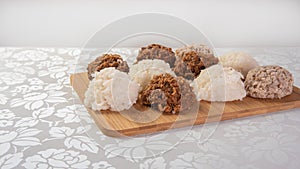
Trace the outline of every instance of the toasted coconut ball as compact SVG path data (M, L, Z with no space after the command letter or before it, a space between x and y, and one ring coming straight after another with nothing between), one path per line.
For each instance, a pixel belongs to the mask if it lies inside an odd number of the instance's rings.
M194 45L185 46L187 47L178 48L176 51L176 55L179 56L183 55L183 53L191 51L194 51L198 53L209 54L213 54L213 52L208 46L201 44L192 44Z
M128 74L129 74L130 78L139 84L140 84L140 91L142 91L150 82L154 75L160 75L158 74L168 73L172 75L173 76L175 76L175 74L171 69L169 65L165 62L161 60L156 59L150 60L151 59L147 59L141 61L136 64L132 65Z
M236 71L232 68L226 67L225 68L222 66L218 64L210 67L202 71L198 77L190 84L193 88L198 100L215 101L222 101L220 102L228 101L241 100L246 96L246 92L244 88L244 84L241 79L243 78L242 74Z
M205 67L208 67L214 65L218 63L218 58L214 57L213 51L207 46L206 45L198 44L194 44L196 45L185 46L187 47L178 48L176 51L176 56L180 58L182 58L187 54L185 53L196 52L201 59Z
M180 111L184 112L192 107L192 104L195 104L196 100L196 96L192 91L192 89L189 84L184 78L180 77L176 78L167 73L166 74L156 75L141 93L140 97L142 100L143 104L147 105L151 105L155 109L161 111L164 113L173 113L171 114L179 113Z
M101 70L108 67L114 67L118 70L128 73L129 69L127 62L123 60L121 56L117 54L105 54L97 58L92 62L89 64L87 69L88 71L88 76L89 80L91 80L93 79L93 75L97 70L98 72Z
M172 48L169 48L162 45L156 44L152 44L146 47L143 47L141 48L137 57L137 62L138 62L145 59L159 59L164 61L170 65L170 67L173 67L176 59L175 54L172 50Z
M220 63L225 67L231 67L238 71L242 73L244 77L246 77L248 72L252 69L259 66L255 59L253 58L249 55L243 52L231 52L224 55L219 58Z
M293 82L294 82L292 74L287 70L279 66L263 66L250 70L246 77L245 84L246 90L248 95L255 98L267 98L274 99L279 98L279 99L291 94L293 90Z
M201 53L197 54L196 52L192 51L190 52L184 53L181 57L177 59L175 63L175 67L173 69L177 76L181 76L189 80L192 80L198 76L202 70L206 68L202 60L204 54Z
M107 110L120 111L129 109L137 100L138 96L139 85L135 82L130 80L129 76L125 73L118 70L112 67L108 67L110 68L105 68L101 71L95 73L95 78L91 81L87 90L85 96L84 102L86 106L91 108L94 110Z

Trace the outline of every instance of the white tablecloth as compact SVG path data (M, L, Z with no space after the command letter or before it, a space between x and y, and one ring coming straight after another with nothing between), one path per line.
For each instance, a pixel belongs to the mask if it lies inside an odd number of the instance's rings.
M119 139L103 135L95 125L82 104L78 100L69 83L69 74L74 72L76 60L79 56L79 49L29 48L0 48L0 168L99 168L103 169L124 168L200 168L259 169L264 168L277 169L287 168L300 169L300 109L296 109L277 113L233 120L220 122L214 133L204 142L200 141L202 125L195 126L190 130L183 128L152 135L151 139L142 136L137 139L123 138ZM216 49L220 54L233 50L244 50L253 56L263 65L275 64L285 67L293 73L296 85L300 86L300 48L279 48L257 49L245 48L247 49ZM173 144L172 139L182 139L182 141L171 149L161 154L153 156L151 155ZM181 137L188 132L187 137Z

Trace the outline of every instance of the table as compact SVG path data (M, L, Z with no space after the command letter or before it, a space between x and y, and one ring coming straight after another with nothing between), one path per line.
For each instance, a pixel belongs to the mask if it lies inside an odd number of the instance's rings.
M231 169L292 168L296 169L300 168L300 109L296 109L272 114L220 122L211 136L204 141L201 141L201 130L204 126L195 126L191 129L177 129L151 135L151 139L144 137L138 137L134 139L109 137L102 134L97 128L88 114L85 108L78 100L76 95L70 86L69 75L76 70L84 71L85 67L76 66L76 61L79 57L80 50L76 48L0 48L0 168L88 168L103 169L126 168L141 168L145 169L156 168L216 168ZM218 55L235 50L248 52L263 65L277 64L286 68L294 75L295 85L300 86L300 46L290 48L222 48L216 49ZM151 156L155 152L160 151L173 144L172 139L181 139L180 143L164 153ZM214 125L208 125L205 129L209 130Z

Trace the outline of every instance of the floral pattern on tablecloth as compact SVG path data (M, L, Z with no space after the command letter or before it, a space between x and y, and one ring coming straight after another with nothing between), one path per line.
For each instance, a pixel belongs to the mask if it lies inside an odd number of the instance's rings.
M296 109L277 113L221 122L211 137L203 142L201 130L202 126L195 126L190 130L186 128L172 130L163 133L153 134L151 138L140 136L135 139L125 138L114 138L103 135L98 129L84 107L78 100L77 96L70 86L69 75L74 72L86 71L83 63L90 61L94 58L80 58L80 50L72 48L0 48L0 168L76 168L81 169L85 168L104 169L127 168L157 169L164 168L180 169L191 168L209 168L252 169L271 168L275 169L287 168L296 169L300 168L300 110ZM234 50L246 51L254 57L263 65L275 64L283 66L293 73L296 85L300 86L300 48L279 48L257 49L253 48L237 49L217 49L218 55ZM136 55L138 50L118 49L111 51L125 55ZM170 149L176 139L182 140L179 144ZM82 60L81 65L76 65L78 60ZM165 153L156 155L157 150ZM214 126L207 125L207 131ZM128 58L129 62L133 62L132 58Z

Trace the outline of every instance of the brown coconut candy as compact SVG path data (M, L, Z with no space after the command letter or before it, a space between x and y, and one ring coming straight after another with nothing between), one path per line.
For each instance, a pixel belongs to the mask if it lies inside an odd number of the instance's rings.
M287 70L279 66L263 66L252 69L248 73L245 82L245 88L247 92L248 95L255 98L262 98L275 99L279 98L279 99L291 94L293 90L293 82L294 82L292 74Z
M171 114L177 114L180 112L185 112L191 108L193 104L197 103L196 97L191 88L189 84L184 78L180 77L174 77L167 73L166 74L162 74L154 76L151 81L142 92L140 95L140 99L141 99L143 104L149 106L164 113Z
M185 78L185 79L192 80L198 76L202 70L206 68L201 58L196 52L192 51L191 52L185 53L182 57L177 59L175 63L175 67L173 69L177 76L181 76ZM203 55L205 54L200 54Z
M146 47L143 47L141 48L137 57L137 62L138 62L145 59L158 59L163 60L171 66L169 67L173 67L176 59L175 54L172 50L172 48L169 48L159 44L152 44Z
M183 48L178 48L176 51L176 55L180 57L180 56L184 55L184 53L188 52L193 51L197 53L201 53L209 55L213 55L214 54L212 49L205 45L201 44L192 44L194 45L190 45L182 47Z
M114 67L118 70L128 73L129 72L129 68L127 62L123 60L121 56L117 54L104 54L104 55L97 57L94 61L89 64L87 69L88 71L88 76L89 80L92 80L93 78L92 74L93 74L97 71L99 71L105 68L110 67Z
M195 44L194 45L184 46L186 47L178 48L176 51L176 56L180 58L184 57L187 53L194 52L196 52L202 60L206 68L207 67L217 64L219 62L218 58L214 56L213 52L208 46L200 44L201 45Z
M175 75L181 76L189 80L192 80L198 76L202 70L218 63L218 58L214 57L213 51L208 47L204 45L191 45L181 48L177 49L176 52L177 59L174 66L173 71L177 74Z

